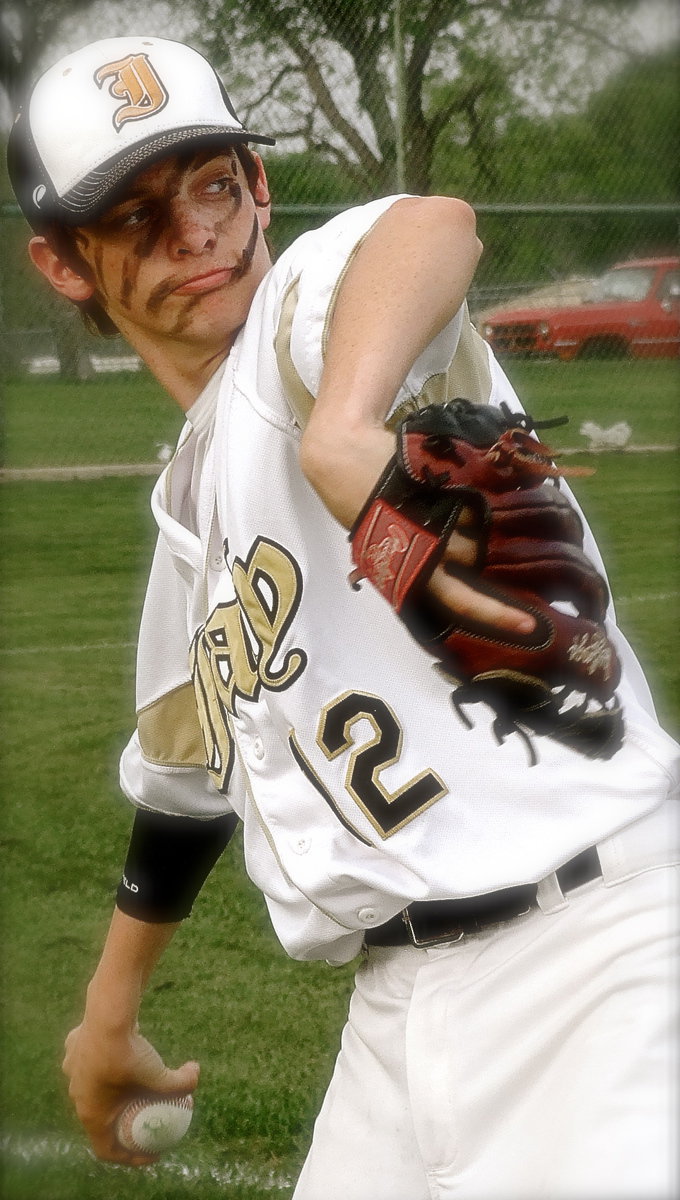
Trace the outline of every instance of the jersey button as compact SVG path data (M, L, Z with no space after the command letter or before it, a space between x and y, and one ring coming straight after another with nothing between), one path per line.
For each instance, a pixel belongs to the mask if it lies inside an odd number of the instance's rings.
M265 757L265 750L263 742L261 738L258 737L254 739L252 746L252 753L254 758L260 762Z
M224 556L220 551L211 556L211 560L210 560L212 568L217 571L221 571L225 569L226 565L226 560Z
M363 907L357 911L358 918L362 925L371 926L378 924L380 919L379 915L374 908L368 907Z
M307 837L300 837L300 838L292 840L292 848L295 853L301 855L308 853L311 847L311 839Z

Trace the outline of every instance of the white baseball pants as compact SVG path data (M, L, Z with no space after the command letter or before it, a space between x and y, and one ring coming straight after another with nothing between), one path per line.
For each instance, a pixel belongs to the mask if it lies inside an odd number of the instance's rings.
M312 1146L293 1200L674 1200L680 1193L677 1166L679 984L678 925L678 859L662 836L654 849L657 814L601 845L604 877L570 892L566 903L550 884L542 889L545 907L442 948L371 948L359 971L336 1068L315 1128Z

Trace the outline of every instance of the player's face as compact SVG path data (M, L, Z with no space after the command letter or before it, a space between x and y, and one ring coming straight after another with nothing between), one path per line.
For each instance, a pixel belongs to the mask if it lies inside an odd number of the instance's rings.
M269 220L267 185L262 168L252 194L238 156L230 149L223 152L203 151L187 156L169 158L148 168L137 177L124 197L94 225L77 231L78 247L91 273L94 294L123 334L136 344L193 344L212 354L228 349L237 329L243 324L257 286L271 263L263 234Z

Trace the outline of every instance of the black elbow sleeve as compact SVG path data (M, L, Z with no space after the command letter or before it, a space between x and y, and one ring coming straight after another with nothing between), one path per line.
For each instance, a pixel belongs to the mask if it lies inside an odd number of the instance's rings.
M117 907L130 916L151 923L173 923L187 918L204 883L232 836L238 823L236 814L227 814L206 821L182 816L172 816L139 808L136 812L123 875L117 890L116 899Z

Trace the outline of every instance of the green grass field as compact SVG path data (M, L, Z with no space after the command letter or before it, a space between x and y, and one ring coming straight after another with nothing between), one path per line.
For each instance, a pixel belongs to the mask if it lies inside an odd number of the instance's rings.
M108 479L97 482L4 484L5 544L3 682L4 744L3 781L3 964L6 982L3 1021L3 1128L6 1154L3 1199L90 1200L101 1197L231 1196L246 1200L263 1195L269 1171L287 1179L303 1154L310 1124L331 1068L350 988L350 973L288 961L271 934L261 899L243 876L239 845L231 846L160 969L145 1004L145 1020L161 1050L173 1063L195 1055L204 1066L202 1097L185 1150L156 1171L139 1174L92 1164L67 1105L59 1067L63 1035L78 1018L85 984L108 919L132 814L117 792L116 761L129 732L133 699L134 635L152 533L146 513L149 480ZM200 1185L177 1182L178 1191L167 1190L181 1162L199 1173ZM75 1149L62 1156L64 1142Z
M13 468L112 463L147 463L156 461L159 444L174 442L181 426L181 415L146 370L133 374L101 375L86 384L72 384L49 376L9 381L5 386L4 466ZM581 362L565 365L549 362L516 362L507 367L525 407L538 418L568 415L569 425L550 431L549 441L556 447L588 447L588 439L578 432L582 421L591 420L605 427L624 419L632 427L634 444L680 445L680 370L673 361L625 362Z
M2 843L4 851L2 925L4 992L2 1043L4 1171L0 1188L3 1200L260 1200L289 1196L333 1062L351 986L351 969L293 963L286 958L270 931L262 900L244 877L238 842L227 851L155 976L143 1010L142 1026L173 1065L193 1056L202 1062L203 1076L191 1135L161 1165L141 1173L94 1163L68 1105L59 1067L64 1034L79 1017L83 994L106 926L127 840L131 812L117 791L117 757L132 727L135 630L154 533L148 513L149 478L4 483L0 489L3 517L3 804ZM678 481L676 453L597 455L597 473L575 485L604 551L622 625L649 673L664 723L676 733L680 727L678 683ZM108 437L112 403L127 414L146 381L135 379L132 392L110 380L62 391L48 410L53 383L23 384L9 389L6 421L8 466L56 463L69 449L75 461L148 461L174 419L150 386L138 420L135 447ZM601 424L631 417L632 402L639 407L639 441L673 444L678 441L677 369L664 364L631 364L628 385L603 397L608 376L597 363L574 375L573 368L523 364L513 377L537 416L553 415L569 403L576 422L600 406ZM94 460L96 430L116 451ZM86 406L98 415L78 442ZM64 412L63 433L54 432L57 412ZM619 409L620 394L629 396L627 409Z
M517 361L505 366L526 409L538 418L569 416L568 425L546 431L545 439L555 447L588 447L588 439L579 433L581 422L587 419L605 428L625 420L632 429L631 444L680 446L680 366L672 361L636 361L617 360L570 363Z
M150 463L157 459L159 444L174 444L182 423L182 415L147 371L132 374L122 373L101 375L85 384L74 384L51 376L8 381L5 390L4 466L16 468L111 463Z

